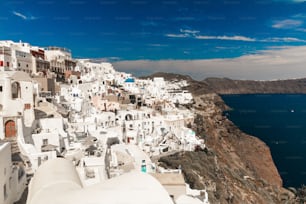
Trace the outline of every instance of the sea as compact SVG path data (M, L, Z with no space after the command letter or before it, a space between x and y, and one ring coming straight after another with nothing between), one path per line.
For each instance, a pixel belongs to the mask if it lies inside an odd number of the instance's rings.
M244 132L257 137L266 143L270 148L274 162L283 181L283 185L286 187L301 187L302 184L306 185L306 95L294 94L248 94L244 95L221 95L222 99L232 109L223 113L229 119Z

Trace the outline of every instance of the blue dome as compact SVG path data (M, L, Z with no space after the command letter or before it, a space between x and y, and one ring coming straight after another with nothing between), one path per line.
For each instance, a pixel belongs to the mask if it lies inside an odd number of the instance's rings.
M134 83L136 81L132 78L128 78L124 81L127 83Z

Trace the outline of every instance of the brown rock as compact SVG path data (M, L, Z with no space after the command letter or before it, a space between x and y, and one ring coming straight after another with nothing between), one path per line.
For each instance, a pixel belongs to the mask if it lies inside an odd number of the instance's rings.
M161 165L171 168L176 168L181 164L186 181L190 184L192 188L203 189L208 189L209 197L211 203L287 203L294 203L294 195L282 187L282 180L275 166L268 146L257 138L253 137L242 132L229 120L222 116L222 112L226 106L220 97L216 94L209 94L196 97L197 104L202 103L201 108L196 110L197 115L196 119L195 130L201 130L200 134L205 138L205 143L209 149L202 152L187 152L174 154L160 159Z

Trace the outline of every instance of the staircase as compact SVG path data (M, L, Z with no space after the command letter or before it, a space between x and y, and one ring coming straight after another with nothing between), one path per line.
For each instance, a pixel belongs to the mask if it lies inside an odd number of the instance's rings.
M19 147L17 143L17 137L9 137L11 138L6 138L2 141L11 143L11 152L12 154L19 153L20 153L20 151Z
M28 181L33 175L33 171L31 167L32 166L30 161L28 157L27 156L22 154L18 145L17 141L17 137L9 137L11 138L6 138L0 141L3 142L9 142L11 145L11 153L12 155L17 154L21 157L21 161L22 160L25 167L26 175L27 173Z

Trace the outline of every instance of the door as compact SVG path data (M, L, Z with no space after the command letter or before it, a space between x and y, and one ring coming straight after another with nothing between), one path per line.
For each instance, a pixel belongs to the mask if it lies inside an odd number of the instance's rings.
M5 125L5 137L9 138L10 137L15 137L16 135L16 129L15 122L11 120L10 120L6 122Z

